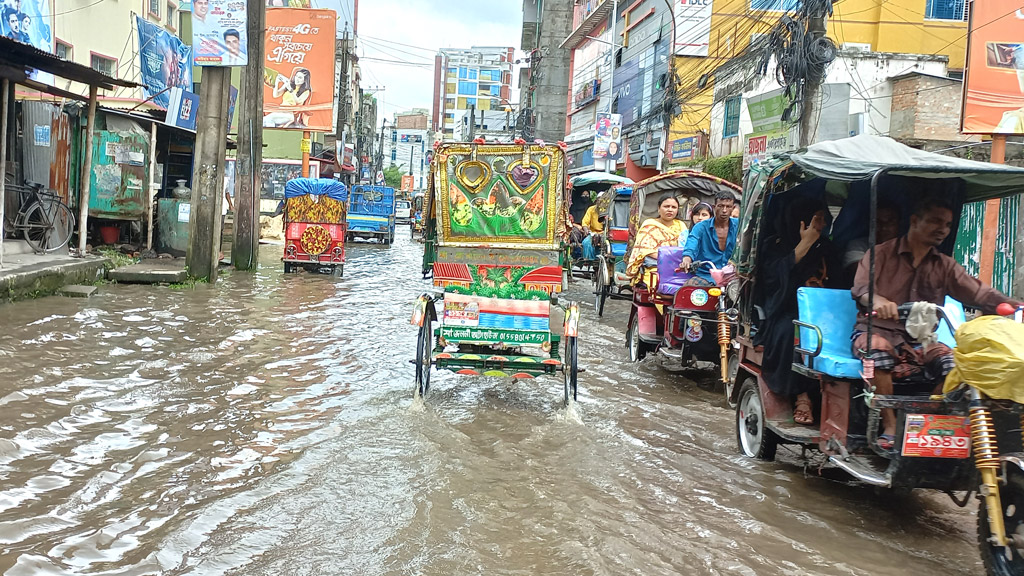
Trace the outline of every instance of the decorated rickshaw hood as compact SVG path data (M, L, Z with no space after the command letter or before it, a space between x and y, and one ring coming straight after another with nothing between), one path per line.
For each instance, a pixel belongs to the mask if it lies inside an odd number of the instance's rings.
M348 189L346 185L335 180L323 178L296 178L288 181L285 186L285 198L292 198L309 195L325 195L335 200L343 202L347 200L348 193Z

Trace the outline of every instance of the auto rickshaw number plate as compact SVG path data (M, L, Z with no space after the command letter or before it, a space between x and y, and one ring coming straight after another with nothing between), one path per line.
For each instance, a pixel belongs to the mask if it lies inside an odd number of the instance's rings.
M927 414L907 414L902 447L902 456L963 459L970 456L971 439L968 418L963 416Z

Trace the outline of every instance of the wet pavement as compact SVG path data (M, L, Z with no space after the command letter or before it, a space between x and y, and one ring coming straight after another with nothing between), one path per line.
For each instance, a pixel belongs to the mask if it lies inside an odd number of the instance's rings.
M415 331L408 323L413 299L429 285L418 278L421 247L401 235L394 247L350 246L344 278L281 274L280 247L263 246L258 274L225 273L217 285L183 289L110 284L89 300L54 297L0 306L0 565L3 574L254 574L512 574L969 575L983 572L975 543L975 504L959 510L942 494L919 492L899 497L805 472L794 453L781 449L778 463L753 462L737 454L732 416L718 393L698 383L707 376L669 371L656 359L629 366L622 343L628 302L610 302L604 320L597 319L582 282L573 287L583 298L580 400L573 410L563 410L560 378L516 383L436 373L425 407L412 401Z

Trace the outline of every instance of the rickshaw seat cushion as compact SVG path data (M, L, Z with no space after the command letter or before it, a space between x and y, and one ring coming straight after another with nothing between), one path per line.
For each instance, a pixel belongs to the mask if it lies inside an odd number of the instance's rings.
M850 342L850 338L857 315L857 308L849 290L802 287L797 290L799 321L818 327L822 335L822 346L820 354L816 358L804 357L803 364L815 370L835 378L860 378L861 361L852 356ZM799 326L799 348L810 350L817 348L817 335L813 329Z
M683 258L684 247L674 246L663 246L658 249L658 270L659 280L657 292L664 295L674 295L693 275L689 273L676 271L679 267Z
M626 251L627 245L623 242L614 242L613 240L610 244L611 253L617 257L623 257L626 255Z

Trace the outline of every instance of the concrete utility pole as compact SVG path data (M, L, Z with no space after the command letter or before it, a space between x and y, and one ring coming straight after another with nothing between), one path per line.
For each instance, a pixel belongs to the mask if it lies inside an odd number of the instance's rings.
M92 168L94 131L97 102L97 87L94 83L90 88L89 103L88 107L85 144L85 156L83 164L84 170L81 178L80 193L79 234L78 251L79 256L85 256L88 236L88 221L90 190L91 180L90 176Z
M341 66L338 89L338 104L336 122L336 142L341 144L340 148L336 143L336 154L339 165L341 164L344 148L345 129L348 117L349 97L348 58L348 32L347 27L343 35L341 50Z
M805 78L804 99L800 124L799 139L801 148L809 146L813 141L817 128L817 124L820 114L820 86L824 78ZM825 20L826 15L823 10L819 9L821 13L808 14L807 34L812 37L812 41L825 36L827 31Z
M197 118L197 135L194 156L188 250L186 254L186 264L189 276L194 279L215 282L217 278L221 207L224 200L224 150L226 146L230 77L230 67L205 67L200 85L200 100Z
M475 105L469 105L469 117L470 121L469 132L468 140L471 141L475 139L476 125L475 109Z
M233 266L239 270L253 270L257 267L260 228L259 221L260 194L262 185L261 171L262 159L263 77L264 73L263 60L265 40L265 2L249 2L247 6L247 44L248 64L243 69L239 97L238 147L236 157L234 216L232 251L231 257Z

